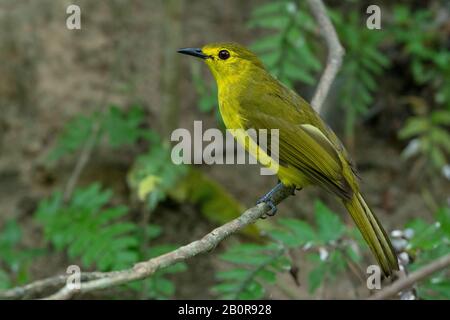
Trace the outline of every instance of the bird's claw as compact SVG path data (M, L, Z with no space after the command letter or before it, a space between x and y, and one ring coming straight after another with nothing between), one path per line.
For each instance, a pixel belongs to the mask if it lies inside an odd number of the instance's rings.
M268 205L270 209L266 214L261 217L263 219L267 218L267 216L273 216L275 215L277 211L277 207L273 198L274 194L282 188L283 188L283 185L280 181L275 187L262 197L258 200L256 204L264 203ZM295 195L296 186L292 186L291 193L293 195Z
M256 204L264 203L268 205L270 208L270 209L265 215L260 218L265 219L267 218L267 216L271 217L275 215L278 209L274 202L270 196L264 195L266 196L264 196L258 200Z

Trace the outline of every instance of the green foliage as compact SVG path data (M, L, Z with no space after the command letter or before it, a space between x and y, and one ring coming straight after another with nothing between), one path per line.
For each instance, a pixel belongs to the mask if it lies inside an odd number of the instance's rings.
M404 126L399 132L399 137L402 139L411 139L407 148L404 150L403 155L407 158L418 155L423 156L431 166L426 166L429 168L442 169L448 162L447 155L450 155L450 134L447 128L450 126L450 109L448 110L440 110L432 111L428 114L418 115L409 118Z
M126 145L131 145L137 142L141 138L145 138L151 141L156 138L156 134L149 130L141 128L141 126L145 120L145 115L142 107L136 106L131 107L129 111L126 112L120 109L116 106L110 106L109 110L102 119L101 128L101 132L105 134L111 147L118 147Z
M28 268L32 261L35 257L42 254L44 250L34 249L27 249L21 248L21 243L23 235L22 230L15 220L8 220L5 224L2 230L0 230L0 289L5 289L14 285L23 284L27 282L29 278L28 272Z
M141 281L128 284L125 287L133 290L139 294L142 298L151 299L167 299L173 296L175 292L175 285L170 278L170 275L186 271L188 266L183 262L181 262L158 271L149 278ZM160 244L162 245L152 245L146 249L141 249L140 253L139 260L146 260L163 254L176 249L178 247L174 245ZM141 229L139 242L152 242L162 235L162 228L156 225L149 225L143 230Z
M264 297L266 284L276 285L277 274L292 270L296 263L289 254L290 250L301 250L306 252L306 258L315 266L308 276L309 292L312 293L323 284L325 280L335 280L336 276L345 271L349 260L359 262L360 258L351 247L349 241L344 242L343 238L353 233L355 229L346 227L338 216L322 203L318 201L315 205L315 226L301 220L292 218L279 218L276 228L267 231L267 235L270 241L264 245L252 244L239 244L229 249L220 258L231 264L231 269L217 273L217 279L221 282L212 289L223 298L244 299L259 299Z
M217 272L216 277L219 282L212 291L226 299L259 299L264 298L267 286L284 285L277 282L277 275L294 270L297 262L292 260L291 250L300 250L305 252L305 259L312 265L312 269L307 276L309 293L312 294L320 287L335 280L348 269L349 263L356 264L361 262L362 257L361 252L366 248L356 228L350 228L345 226L337 214L333 212L321 202L315 202L315 221L314 225L295 218L279 218L275 228L266 232L270 241L264 244L236 244L219 257L230 265L228 270ZM450 253L450 207L443 207L436 213L436 223L430 224L421 219L416 219L407 224L406 228L413 230L414 235L408 242L407 251L413 258L413 263L408 266L408 270L412 272L441 257ZM419 297L423 299L450 299L450 293L449 271L445 270L436 274L417 285Z
M407 157L418 155L424 158L434 168L439 170L449 162L447 157L450 152L450 135L447 130L450 125L450 80L450 53L447 47L447 39L440 37L433 24L435 20L430 10L421 10L411 11L407 6L398 6L394 7L395 37L402 49L402 53L409 58L410 71L417 86L428 86L434 93L434 101L425 107L429 111L409 117L399 134L400 139L411 139L409 144L404 153ZM412 28L416 32L411 32Z
M344 271L349 259L353 260L357 262L359 258L353 251L353 249L349 246L350 242L344 243L342 240L353 233L354 228L349 228L345 226L339 216L318 200L315 204L315 227L297 219L279 219L279 224L283 227L269 232L269 236L276 240L281 241L284 245L293 249L308 248L306 255L307 259L315 266L308 276L309 292L314 293L316 289L322 285L325 280L334 280L336 276Z
M96 143L103 140L107 141L109 146L113 148L132 145L142 139L152 144L148 152L138 156L128 175L128 181L130 185L137 193L140 199L147 202L148 206L153 210L159 202L165 199L166 194L185 173L187 169L182 165L176 165L171 161L169 145L163 144L158 135L151 130L143 128L145 114L142 108L138 106L133 106L127 112L118 107L113 105L103 114L95 113L88 117L80 115L76 117L65 126L56 146L49 155L52 160L57 160L63 156L74 152L80 149L94 133L92 127L99 125L98 133L95 138Z
M162 232L161 227L154 225L143 227L127 219L128 208L124 206L111 206L112 194L111 190L102 190L98 184L93 184L85 188L78 188L69 203L63 204L61 192L56 192L46 200L42 200L35 214L37 221L43 226L45 239L51 243L57 251L67 252L70 259L80 259L83 269L94 268L103 271L117 270L128 268L138 261L142 261L174 249L174 245L152 245L143 249L141 243L147 243L159 237ZM167 279L167 275L184 271L187 267L181 263L157 272L149 279L125 287L136 291L145 298L168 298L174 294L175 287L172 281Z
M221 259L234 265L232 269L226 271L218 272L216 276L220 283L212 288L213 292L218 294L225 299L262 299L266 291L261 283L269 283L274 284L276 281L276 273L289 270L289 260L283 255L285 251L284 246L271 243L267 245L249 244L240 244L231 248L225 253L220 256Z
M340 90L337 94L339 101L339 105L345 113L345 134L347 138L352 138L354 134L353 131L357 120L366 113L373 102L373 96L378 87L377 79L382 75L384 71L390 64L386 54L379 50L382 43L386 38L387 34L381 30L370 30L364 27L364 21L365 17L361 17L361 13L354 11L344 15L335 11L332 14L332 19L335 24L340 39L346 51L342 67L339 76L339 81Z
M382 46L387 44L402 52L403 60L406 59L415 83L419 86L432 88L434 101L439 108L430 112L425 116L415 116L408 120L400 134L401 139L412 139L419 135L418 139L414 139L407 152L419 155L430 161L434 167L440 169L447 163L448 145L448 113L450 109L450 67L450 53L446 46L446 38L436 31L435 17L430 9L411 10L407 5L394 5L388 33L383 30L370 30L364 26L366 17L362 10L351 9L344 13L340 10L329 9L329 13L336 28L340 39L346 51L342 67L337 80L337 104L344 112L345 138L351 142L357 121L368 112L379 87L379 80L391 64L385 50L381 50ZM304 2L292 0L282 0L256 6L252 11L248 27L268 30L250 45L265 64L269 71L281 81L292 88L298 84L313 85L322 67L320 46L316 24ZM192 75L199 98L199 109L204 111L216 110L216 87L204 83L196 65ZM418 122L427 122L420 131L414 134L410 133Z
M441 39L431 23L434 19L430 10L419 10L412 12L406 5L396 5L394 9L392 33L387 34L382 30L370 30L364 27L364 18L361 11L352 10L345 14L336 10L328 10L335 25L340 39L346 51L343 65L338 77L338 105L343 109L345 116L345 136L351 139L356 122L361 116L365 115L373 101L374 95L378 88L378 80L390 64L388 57L380 48L386 42L393 41L401 46L404 54L410 57L411 71L416 82L421 85L430 85L435 91L435 102L441 105L450 106L450 91L445 89L450 86L450 54L445 45L445 39ZM304 4L296 1L280 1L274 3L270 2L255 8L250 19L249 26L267 29L273 31L257 39L251 46L262 59L271 73L278 77L281 81L292 87L299 83L310 85L314 84L316 75L321 68L321 64L317 57L317 36L314 32L315 23ZM432 154L433 162L442 166L443 157L439 147L430 147L429 140L436 140L434 132L431 137L424 139L424 145L420 149L427 155ZM443 134L436 134L440 140Z
M445 36L441 36L443 33L436 32L434 24L436 20L431 10L419 9L412 12L408 6L403 6L399 5L394 8L394 31L396 40L402 47L403 54L409 56L411 72L414 78L415 82L421 85L431 85L436 92L435 99L435 103L445 105L448 109L450 106L450 93L448 89L450 85L450 53L447 47L447 40Z
M410 266L411 271L417 270L440 257L445 255L450 254L450 207L441 207L436 214L436 223L430 224L421 219L416 219L407 224L407 228L412 229L415 233L408 245L407 249L414 258L413 262ZM427 299L450 299L450 275L448 270L444 270L423 281L417 285L418 294L420 298Z
M138 240L133 235L138 229L137 225L131 222L120 220L126 216L128 209L124 206L108 206L113 194L110 190L102 190L99 184L95 183L85 188L78 188L74 193L72 198L68 203L64 204L61 192L54 192L48 199L41 201L35 215L38 222L43 226L45 239L51 243L57 251L66 251L70 259L80 258L83 266L87 268L95 265L99 270L104 271L128 267L137 261L137 254Z
M318 42L314 20L303 2L291 1L282 1L274 3L268 3L254 9L249 23L250 27L259 27L271 30L275 32L264 36L254 42L252 47L260 56L270 72L276 76L283 82L292 87L297 83L312 85L316 82L315 78L322 67L317 52ZM376 79L389 64L389 60L379 49L381 43L386 35L381 31L374 31L363 27L363 19L356 10L344 15L340 12L330 10L330 14L347 53L339 77L340 91L337 95L339 100L339 105L345 113L345 122L346 134L349 138L353 136L353 129L358 118L367 112L368 108L373 101L373 95L378 86Z
M314 47L315 43L309 40L315 27L314 20L309 13L295 1L281 1L268 3L257 7L253 10L250 21L248 25L252 28L264 28L272 31L267 35L262 37L254 42L251 47L259 56L271 73L288 86L293 87L296 82L300 82L311 85L315 84L315 76L321 68L321 64L317 57Z
M154 133L146 129L140 128L144 121L144 113L142 108L138 106L132 106L128 112L123 111L116 106L112 105L104 114L95 112L89 116L79 115L67 123L58 139L57 145L52 151L49 156L51 161L55 161L68 154L71 154L80 149L94 133L94 126L99 126L98 132L95 138L95 144L103 139L107 140L110 146L115 148L126 145L131 145L138 141L138 139L143 138L152 141L156 138Z
M272 31L269 35L262 37L253 43L251 47L267 66L270 72L288 86L292 87L299 81L310 85L314 84L316 75L321 68L321 64L315 53L316 44L305 37L311 37L315 33L314 26L314 20L306 9L302 8L294 1L279 1L258 6L252 11L252 15L248 24L249 28L264 28ZM207 84L201 76L198 64L192 64L192 76L199 99L198 107L201 112L214 112L219 123L223 125L217 106L217 88L214 83Z
M94 119L99 116L94 114L90 117L80 115L75 118L67 123L64 128L62 133L58 139L57 145L52 151L49 156L50 160L55 161L59 159L66 154L72 153L79 149L87 140L91 134L93 123L94 125Z
M201 64L195 63L191 63L191 69L192 77L194 86L199 97L198 108L201 112L208 112L217 111L217 87L211 82L207 83L204 81L200 71L201 71Z
M128 183L138 194L139 198L147 203L148 207L152 210L156 207L159 202L163 201L170 192L186 174L189 169L184 165L175 165L171 159L171 151L169 146L158 141L154 143L148 152L142 155L138 156L136 160L128 174Z
M47 199L41 201L35 214L36 220L43 226L45 239L52 244L56 250L66 252L70 259L80 259L83 268L94 268L101 271L107 271L128 268L138 261L144 261L176 248L174 245L148 245L162 234L161 227L152 224L144 226L132 221L128 215L129 208L121 205L112 205L113 195L111 190L101 188L97 182L87 187L76 189L69 202L64 203L61 192L56 191ZM56 160L67 154L77 151L93 137L96 145L105 140L110 148L130 146L142 140L152 144L147 152L137 157L128 175L129 185L148 206L151 211L162 201L186 172L186 167L174 165L170 157L170 148L152 131L144 128L144 113L142 108L134 106L126 112L115 106L111 106L104 114L95 113L88 117L78 116L67 124L58 140L57 145L51 154L51 159ZM164 299L172 297L175 291L175 286L169 275L186 270L186 264L180 263L156 272L151 278L122 286L126 290L131 290L141 298L150 299ZM98 125L97 133L92 129Z
M175 293L175 285L172 280L169 279L170 275L183 272L187 270L187 266L183 261L158 271L148 280L148 290L147 297L158 299L166 299L172 297ZM175 250L178 246L170 245L161 245L150 248L149 257L155 257L166 253ZM145 288L145 281L143 284Z
M169 194L172 199L180 203L190 203L194 205L199 209L200 213L210 221L217 225L221 225L239 216L244 211L244 207L236 198L232 196L226 188L203 172L193 166L189 166L187 173L171 191ZM251 236L255 238L259 238L260 228L268 224L268 222L261 221L256 224L253 224L243 229L242 233Z

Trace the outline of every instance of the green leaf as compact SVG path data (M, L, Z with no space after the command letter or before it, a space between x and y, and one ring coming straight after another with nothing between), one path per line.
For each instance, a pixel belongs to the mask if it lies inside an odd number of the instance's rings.
M364 48L366 53L368 57L372 58L376 63L384 67L386 67L390 65L390 62L388 58L380 51L374 46L365 46Z
M256 276L260 278L266 282L269 283L273 284L276 283L276 273L266 269L263 269L259 271Z
M250 274L250 271L246 269L242 269L238 268L239 269L233 269L225 271L221 271L216 273L216 278L219 280L232 280L236 281L243 280Z
M304 241L303 241L292 234L286 231L282 230L269 230L267 233L269 234L271 238L275 239L281 242L285 245L289 247L298 247L304 244Z
M436 232L436 225L431 225L427 223L421 219L414 219L407 224L406 227L414 230L414 237L410 241L409 246L413 248L418 248L426 250L429 250L436 246L441 241L440 234Z
M65 250L71 259L80 258L85 268L96 264L101 271L105 271L121 267L128 267L137 261L139 257L137 252L139 244L138 239L132 234L137 234L137 225L130 222L117 220L125 218L128 208L124 206L106 207L112 197L112 190L102 190L99 184L94 183L84 188L78 188L74 191L71 201L67 204L63 204L61 194L56 192L47 200L41 201L35 214L36 219L43 226L46 239L51 242L58 251Z
M435 127L429 132L430 138L431 139L432 139L434 143L440 146L444 150L449 153L450 153L450 134L445 130L439 127Z
M222 294L234 292L238 290L239 286L239 284L232 282L227 282L223 283L216 285L212 288L213 292L220 293Z
M238 299L243 300L254 300L263 298L265 291L263 287L260 283L256 281L252 281L245 289L244 291L238 294Z
M3 229L0 233L0 246L6 246L10 247L15 245L21 240L22 236L22 232L20 228L20 227L15 220L8 220L5 225Z
M160 271L164 274L172 274L179 273L183 272L187 270L187 266L185 263L181 262L175 264L165 268L162 270Z
M291 64L287 63L285 69L284 67L284 72L286 76L292 79L300 81L306 84L307 84L311 85L315 83L315 78L304 69L300 69L297 64Z
M419 288L418 289L420 298L424 295L424 291L426 291L425 295L426 294L429 295L429 299L446 299L446 300L450 299L450 281L448 280L442 280L434 283L430 281L424 284L419 284Z
M284 15L274 15L267 18L258 18L260 19L250 21L249 26L252 27L258 27L270 29L281 30L286 28L290 22L290 17L288 17Z
M162 244L158 245L154 245L149 248L149 258L157 257L166 253L174 250L177 249L177 246L170 244Z
M229 249L228 252L232 253L243 254L251 254L261 252L263 252L269 249L267 245L264 245L252 243L242 243L237 245L236 245Z
M56 147L50 152L49 157L50 161L55 161L60 159L64 155L72 153L80 148L87 140L91 134L94 121L96 117L92 117L78 116L66 124L65 128L64 128L62 133L58 138Z
M267 51L276 50L280 44L282 40L282 38L280 34L276 33L277 34L269 35L267 36L259 39L252 43L251 48L253 50L256 52L261 53Z
M409 118L405 125L399 132L399 137L402 139L409 138L418 134L419 134L423 133L429 129L429 121L425 118L419 117Z
M318 235L320 239L325 243L335 240L339 239L343 233L345 228L338 215L333 212L320 201L315 201L315 217L318 228Z
M162 229L160 226L156 225L148 225L146 229L147 235L148 236L150 240L154 239L158 237L162 234Z
M278 51L272 51L274 52L270 52L262 54L259 56L260 58L267 67L272 70L275 66L280 60L282 56L282 53Z
M245 259L242 259L242 255L240 254L226 253L220 256L222 260L240 265L260 265L264 263L267 259L267 257L263 255L264 256L248 256L247 255Z
M2 290L10 288L12 284L10 280L9 276L7 272L1 269L0 270L0 289L2 289Z
M320 287L324 280L326 275L326 264L324 263L319 263L308 275L308 291L311 295L312 294Z
M277 222L281 225L292 231L295 236L302 244L306 244L308 242L313 242L316 240L317 236L315 232L311 226L307 223L303 221L297 219L285 218L280 218Z
M175 292L175 286L173 282L169 280L164 278L158 277L157 279L153 281L153 289L157 291L166 296L172 296Z
M436 218L439 224L439 227L450 240L450 208L448 207L442 207L437 211Z
M358 263L361 261L362 257L355 252L351 246L347 246L345 249L345 251L348 256L353 262Z
M252 10L252 19L258 19L263 17L264 16L277 14L285 10L286 3L285 3L281 1L279 2L273 2L262 5L255 7L256 8Z
M450 126L450 111L446 110L436 110L431 113L431 118L433 123L438 124L446 125Z
M139 127L145 117L142 109L136 106L131 108L131 110L127 113L121 110L116 106L111 106L104 120L103 125L108 135L111 146L116 147L124 145L129 145L136 142L141 136L141 131Z
M441 168L447 163L446 158L443 152L438 148L433 146L430 150L430 156L433 163L437 168Z

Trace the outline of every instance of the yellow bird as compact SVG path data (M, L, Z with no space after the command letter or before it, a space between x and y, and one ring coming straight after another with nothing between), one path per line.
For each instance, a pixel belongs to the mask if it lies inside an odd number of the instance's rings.
M281 182L258 201L267 203L272 208L271 216L277 211L272 198L273 193L284 186L299 189L309 185L317 185L334 194L341 199L380 265L385 275L390 276L398 267L397 258L388 236L377 218L366 203L360 192L356 171L345 148L335 134L305 100L271 76L257 56L243 46L233 43L213 43L200 48L182 48L178 52L204 59L217 83L220 112L227 129L268 129L279 129L278 169L277 174ZM258 155L266 153L262 148L250 148L244 137L234 137L259 160Z

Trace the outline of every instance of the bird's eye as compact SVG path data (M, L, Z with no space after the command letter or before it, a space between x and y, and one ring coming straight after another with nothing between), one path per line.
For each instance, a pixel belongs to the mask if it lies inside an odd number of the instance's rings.
M230 56L230 55L229 51L225 50L221 50L220 52L219 50L218 56L220 59L225 60L229 58Z

